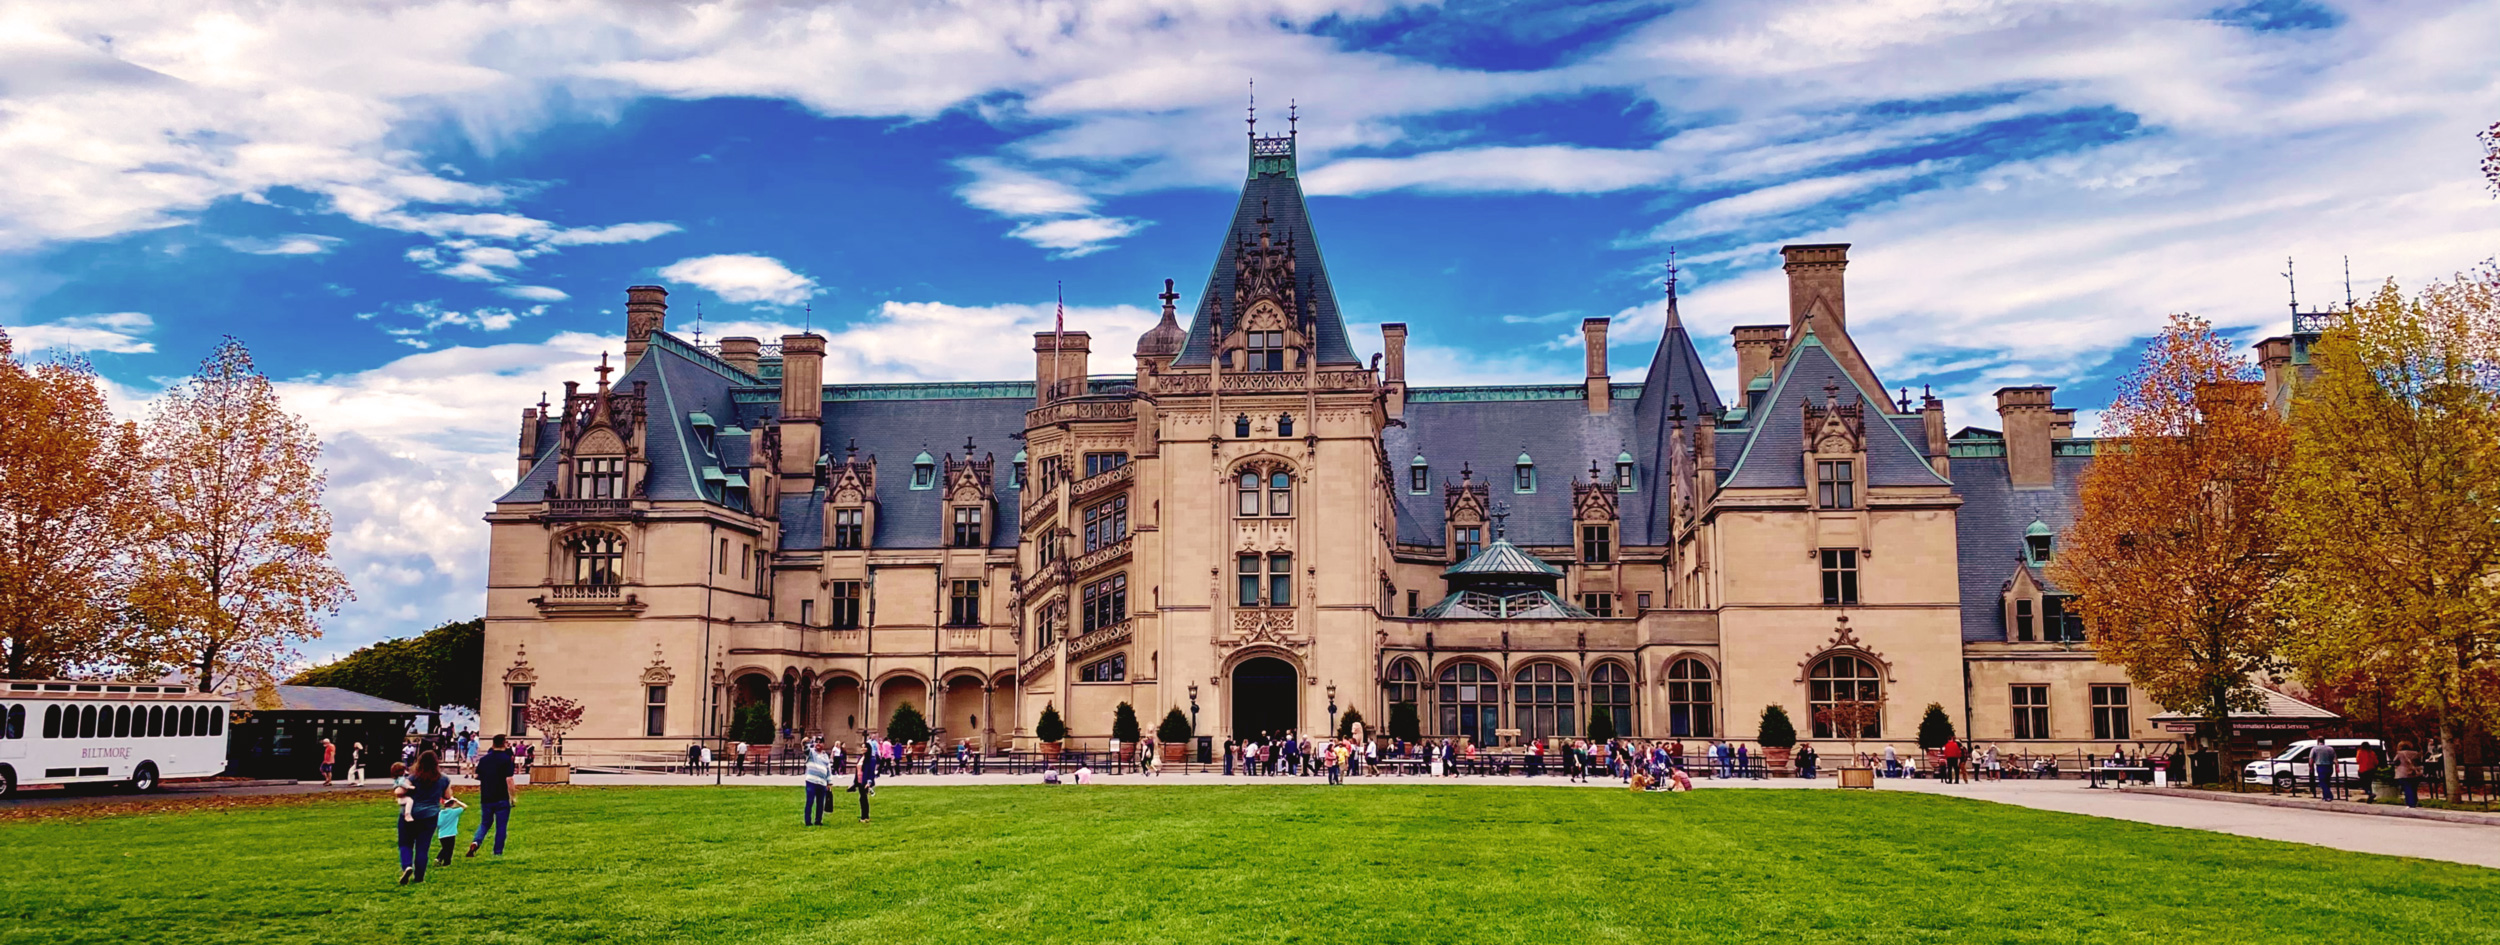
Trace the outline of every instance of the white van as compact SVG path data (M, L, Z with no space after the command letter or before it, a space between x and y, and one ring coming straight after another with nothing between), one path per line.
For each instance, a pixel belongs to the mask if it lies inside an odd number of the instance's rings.
M2244 769L2245 780L2254 783L2269 783L2285 788L2309 784L2311 776L2310 753L2317 740L2311 739L2292 743L2275 757L2249 762ZM2370 745L2379 756L2382 768L2393 764L2385 744L2376 738L2326 739L2336 753L2334 776L2339 782L2351 782L2358 777L2355 755L2359 747Z
M227 760L229 698L217 694L196 692L177 685L57 680L0 680L0 797L11 796L21 784L122 783L139 792L152 791L167 778L207 777L224 771Z

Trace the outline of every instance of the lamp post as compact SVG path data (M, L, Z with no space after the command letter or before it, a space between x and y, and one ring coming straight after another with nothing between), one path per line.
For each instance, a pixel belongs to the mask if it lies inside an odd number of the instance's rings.
M1337 726L1336 722L1339 709L1336 696L1336 686L1331 682L1327 687L1327 710L1330 721L1328 737L1333 738L1337 736Z
M1189 702L1191 733L1193 739L1198 738L1198 716L1199 712L1198 691L1198 686L1194 681L1189 684L1187 689ZM1205 760L1202 752L1201 763Z

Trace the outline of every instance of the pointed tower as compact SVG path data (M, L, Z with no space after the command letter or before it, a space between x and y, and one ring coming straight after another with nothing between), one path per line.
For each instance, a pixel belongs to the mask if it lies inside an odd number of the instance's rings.
M1233 219L1221 243L1206 287L1200 296L1187 338L1172 366L1184 368L1209 366L1215 341L1237 328L1250 305L1267 298L1291 299L1290 318L1308 332L1318 365L1359 365L1343 322L1298 181L1295 135L1258 137L1254 117L1249 142L1249 172Z
M1680 317L1677 295L1678 269L1670 259L1666 284L1668 302L1667 325L1644 380L1642 390L1635 406L1636 428L1651 453L1645 459L1647 469L1662 471L1676 469L1677 458L1669 453L1675 440L1672 429L1677 414L1695 424L1709 424L1725 409ZM1652 540L1661 540L1671 531L1672 504L1661 500L1650 505Z

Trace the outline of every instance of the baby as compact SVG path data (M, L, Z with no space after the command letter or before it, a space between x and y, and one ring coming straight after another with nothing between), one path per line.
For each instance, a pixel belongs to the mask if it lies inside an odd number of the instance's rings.
M406 775L408 768L407 764L394 762L389 770L393 781L393 790L399 809L401 822L413 822L413 798L410 794L414 784Z

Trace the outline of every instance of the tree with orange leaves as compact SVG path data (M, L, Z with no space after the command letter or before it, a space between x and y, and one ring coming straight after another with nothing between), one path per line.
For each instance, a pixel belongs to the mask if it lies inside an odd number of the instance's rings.
M2265 403L2255 366L2201 319L2177 314L2146 347L2141 366L2124 380L2117 400L2104 414L2094 461L2082 484L2079 513L2048 572L2051 581L2073 592L2100 659L2122 666L2150 698L2166 706L2203 713L2228 771L2233 712L2260 706L2255 676L2277 668L2282 631L2273 596L2286 568L2272 506L2291 459L2292 431Z
M326 478L315 465L320 445L306 423L286 411L269 379L257 371L246 348L230 338L202 363L201 371L164 393L145 427L152 523L138 553L139 577L131 602L146 627L150 658L187 669L202 692L230 681L252 682L277 676L293 656L292 643L320 636L319 615L334 613L353 593L329 558L330 516L320 502Z
M58 675L113 662L113 630L129 576L131 540L141 516L136 494L142 463L138 434L130 424L115 422L93 369L76 359L31 363L19 360L7 335L0 332L0 646L5 646L4 674L11 679Z

